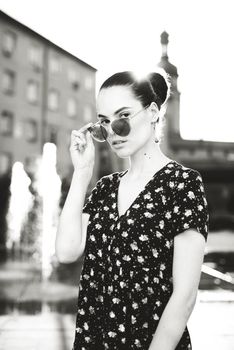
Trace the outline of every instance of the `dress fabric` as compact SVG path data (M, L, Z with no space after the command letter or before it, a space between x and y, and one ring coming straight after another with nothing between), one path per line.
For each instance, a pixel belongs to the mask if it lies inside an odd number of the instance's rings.
M123 215L119 216L117 204L118 190L120 179L127 171L114 173L103 177L98 181L84 205L83 212L91 214L88 225L84 260L79 283L78 305L73 350L96 350L113 349L124 350L135 349L148 350L164 309L173 291L172 265L173 259L174 237L189 228L195 228L207 241L208 229L208 208L202 179L200 173L196 170L186 167L171 159L163 168L156 172ZM192 348L189 332L186 326L175 350L187 350Z

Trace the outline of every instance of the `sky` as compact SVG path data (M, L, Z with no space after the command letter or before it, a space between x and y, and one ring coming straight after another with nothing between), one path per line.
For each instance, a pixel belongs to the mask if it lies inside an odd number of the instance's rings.
M160 34L165 30L169 33L169 40L168 53L170 62L177 66L179 76L178 81L178 87L181 94L180 119L181 136L186 139L198 139L234 142L233 82L234 78L234 43L233 36L234 26L232 5L233 0L129 0L37 0L0 0L0 9L91 65L97 69L97 88L104 79L115 72L128 69L139 71L152 71L156 69L161 56Z

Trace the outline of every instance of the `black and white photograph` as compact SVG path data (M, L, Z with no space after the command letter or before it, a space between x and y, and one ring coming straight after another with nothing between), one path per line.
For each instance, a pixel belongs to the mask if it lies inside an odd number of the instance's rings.
M56 0L43 1L17 0L0 0L0 350L234 350L234 132L233 87L234 76L233 5L232 0L144 0Z

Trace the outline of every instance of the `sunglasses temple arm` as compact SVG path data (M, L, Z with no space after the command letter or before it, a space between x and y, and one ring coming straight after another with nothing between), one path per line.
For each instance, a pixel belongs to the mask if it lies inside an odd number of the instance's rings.
M87 128L81 131L84 133L87 133L87 131L91 132L94 126L98 124L99 122L99 121L95 123Z
M137 112L129 118L129 117L127 118L131 119L138 115L138 114L150 106L148 105L142 109L141 110Z

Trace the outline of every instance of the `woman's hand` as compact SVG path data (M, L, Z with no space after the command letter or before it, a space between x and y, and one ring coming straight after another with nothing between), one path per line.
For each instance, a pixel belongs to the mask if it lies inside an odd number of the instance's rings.
M95 150L95 149L91 135L89 131L86 131L88 127L92 125L92 123L89 123L83 127L78 130L72 130L71 134L71 138L70 151L72 162L75 170L87 169L92 171L94 166Z

